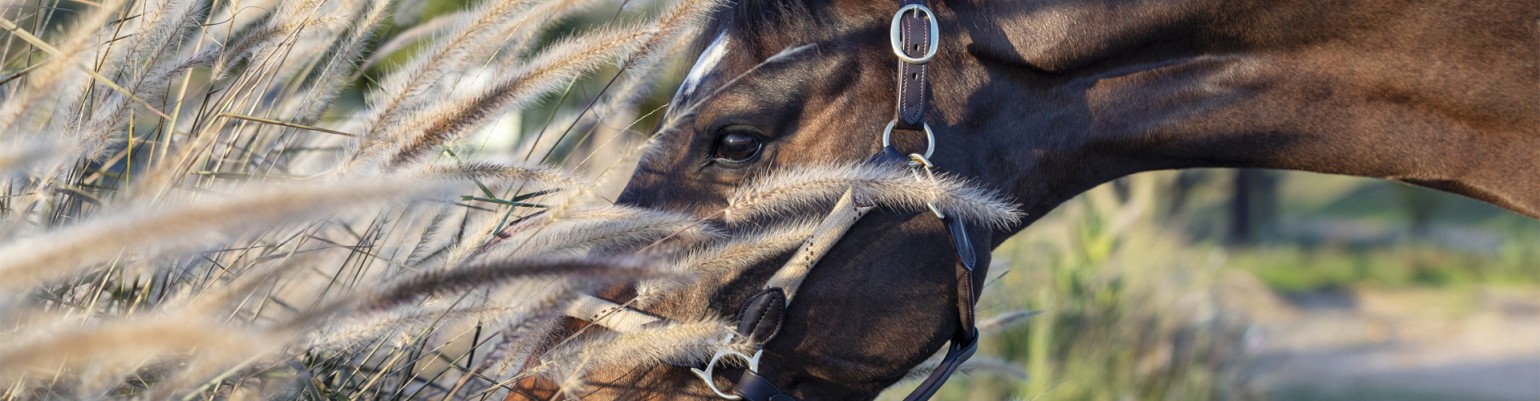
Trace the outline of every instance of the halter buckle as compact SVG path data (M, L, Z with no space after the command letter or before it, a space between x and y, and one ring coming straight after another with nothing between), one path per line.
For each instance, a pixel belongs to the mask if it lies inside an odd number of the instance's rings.
M936 142L933 132L928 124L922 123L922 127L925 134L927 143L925 152L922 157L929 160L935 149ZM885 127L881 138L883 147L891 147L891 135L899 120L894 119Z
M760 359L763 353L763 349L756 350L752 356L739 352L728 347L736 333L730 333L723 339L723 345L718 348L706 366L705 370L691 368L692 373L701 378L710 390L720 397L729 400L738 400L742 397L724 392L718 388L713 379L715 366L723 357L730 356L736 357L744 361L748 366L749 371L757 373Z
M935 56L939 48L939 25L935 15L928 7L918 4L910 4L902 7L895 13L890 26L890 44L893 51L898 58L907 64L925 64ZM922 56L917 58L909 56L903 48L901 21L905 12L924 13L924 17L929 24L928 39L928 47L926 53Z

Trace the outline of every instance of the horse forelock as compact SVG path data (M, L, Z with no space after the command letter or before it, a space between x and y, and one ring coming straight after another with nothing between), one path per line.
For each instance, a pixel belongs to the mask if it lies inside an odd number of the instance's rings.
M839 7L810 0L728 0L708 20L702 30L703 34L697 39L694 49L703 49L711 43L718 32L726 32L729 37L736 39L733 48L763 58L789 47L821 41L848 27L839 22Z
M815 14L815 7L807 0L739 0L728 9L725 22L730 22L735 28L755 37L759 37L806 31L798 28L809 28L821 19L821 15Z

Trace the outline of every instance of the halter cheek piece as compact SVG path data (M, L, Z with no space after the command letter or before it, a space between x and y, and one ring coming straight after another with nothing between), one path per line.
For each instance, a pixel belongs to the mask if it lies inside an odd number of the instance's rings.
M872 206L857 198L848 189L815 232L780 270L775 273L760 292L753 295L739 308L737 331L723 339L721 347L703 368L690 368L717 396L730 400L766 401L798 401L759 374L764 345L779 332L788 305L813 267ZM935 180L931 159L936 143L932 129L923 121L928 108L929 86L925 76L928 63L938 52L939 30L937 18L922 0L906 0L894 16L890 30L890 44L895 55L899 57L895 117L884 129L881 137L883 148L871 158L873 163L906 163L917 180ZM904 401L924 401L932 397L962 363L975 353L977 342L974 313L975 297L973 273L977 259L972 243L961 220L950 217L931 203L930 210L945 224L957 258L957 306L960 324L941 363ZM568 316L591 321L603 327L622 332L640 330L665 320L596 297L583 296L565 310ZM891 136L895 130L924 133L927 143L925 153L904 155L891 145ZM719 362L736 358L745 369L730 393L718 387L714 378ZM753 346L753 353L744 353L732 347L735 337Z
M934 13L920 0L905 0L902 7L894 14L890 28L890 44L895 55L899 58L897 82L895 117L882 131L882 151L873 156L873 162L899 162L907 159L892 146L891 137L894 130L923 132L927 142L924 154L908 154L908 164L918 180L934 180L934 165L930 162L936 143L933 131L924 120L929 104L928 62L934 58L939 48L939 23ZM931 398L964 361L974 354L977 344L974 311L976 293L973 288L973 272L977 259L972 243L961 220L949 217L932 203L929 209L946 225L957 259L957 306L960 324L941 363L917 388L906 397L904 401L922 401ZM724 398L754 401L796 401L794 397L780 390L759 374L759 367L750 365L734 387L735 396L722 394L709 375L701 375L708 385ZM740 312L739 333L755 340L756 349L769 339L759 340L757 331L745 331L745 327L759 327L764 325L747 323L763 318ZM839 219L851 194L847 193L823 224L830 224L831 220L848 221L834 238L841 236L856 220ZM745 305L754 304L758 299L780 295L767 285L767 291L756 294ZM859 210L856 218L871 206L854 206ZM795 291L793 287L782 302L789 302ZM820 257L828 248L814 249ZM796 261L807 253L795 255L792 260ZM782 268L777 277L789 270Z

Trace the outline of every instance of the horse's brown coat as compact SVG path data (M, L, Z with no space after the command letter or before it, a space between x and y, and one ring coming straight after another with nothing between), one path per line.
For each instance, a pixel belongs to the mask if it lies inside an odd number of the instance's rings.
M1029 217L1019 226L973 235L982 248L997 244L1069 198L1109 180L1142 171L1199 167L1252 167L1290 169L1390 179L1463 194L1540 218L1540 9L1533 1L1373 0L1319 2L1267 0L1100 1L1096 0L934 2L942 30L942 49L929 71L934 99L928 119L940 141L934 159L946 172L973 178L1013 194ZM695 106L684 126L659 139L660 148L642 162L620 201L705 214L723 207L728 190L772 166L864 159L877 150L879 129L892 118L895 59L887 48L887 25L897 2L840 0L815 4L792 1L746 0L719 14L706 39L726 30L729 54L696 93L708 93L787 47L815 43L814 52L759 68L715 97L681 99L675 110ZM814 270L790 310L786 328L766 349L767 376L804 399L869 399L942 346L956 325L951 261L941 228L932 217L886 212L868 217ZM582 397L597 399L671 399L708 394L681 368L611 372ZM734 124L755 127L766 137L766 149L758 161L742 167L713 163L708 155L720 128ZM712 309L726 316L780 264L774 260L728 282L711 301ZM911 151L923 146L911 137L900 142Z

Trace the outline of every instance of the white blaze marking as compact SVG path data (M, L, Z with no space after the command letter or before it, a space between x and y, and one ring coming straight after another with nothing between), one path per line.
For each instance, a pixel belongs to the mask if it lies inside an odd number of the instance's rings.
M712 73L725 56L728 39L723 31L718 34L713 41L701 54L684 79L672 101L677 104L684 97L690 96L707 76Z

